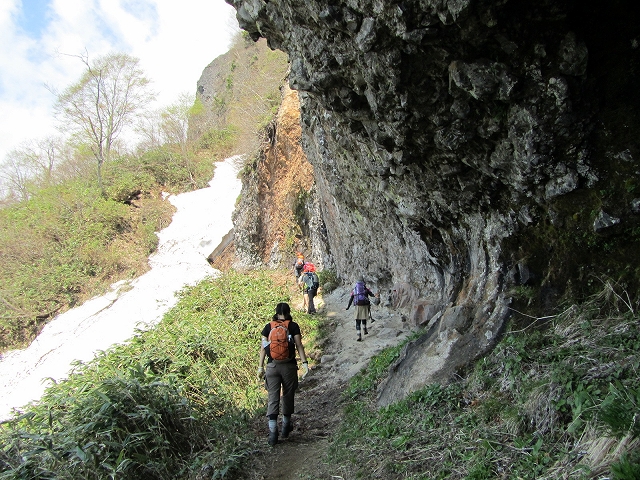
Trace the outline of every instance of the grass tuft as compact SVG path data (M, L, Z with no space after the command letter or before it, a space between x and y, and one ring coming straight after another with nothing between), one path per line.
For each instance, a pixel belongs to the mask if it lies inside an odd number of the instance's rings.
M573 306L554 318L543 330L508 331L492 353L481 359L465 377L446 385L429 385L395 404L379 409L375 408L377 386L401 347L389 348L373 359L367 369L352 379L344 394L345 419L330 448L329 461L341 465L340 473L346 478L393 478L466 479L509 478L528 479L585 478L606 474L617 479L638 478L639 459L640 377L640 319L630 298L614 284L605 284L603 291L583 304Z
M207 280L182 292L178 303L155 329L141 332L127 344L118 346L102 354L92 362L76 365L75 373L67 380L51 386L38 404L29 407L23 414L0 426L0 477L9 479L44 478L154 478L220 478L240 468L244 459L256 448L256 437L251 428L253 418L264 410L264 389L254 378L259 348L259 331L272 316L277 302L289 301L289 289L281 280L284 275L258 271L245 274L232 271L216 279ZM315 339L315 318L301 314L297 320L306 334L305 341L312 349Z

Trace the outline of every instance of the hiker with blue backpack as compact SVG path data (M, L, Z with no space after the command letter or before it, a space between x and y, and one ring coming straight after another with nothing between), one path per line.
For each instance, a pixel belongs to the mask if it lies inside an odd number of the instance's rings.
M267 413L269 433L268 442L271 446L277 444L279 435L277 422L282 402L282 419L281 436L286 439L294 428L290 417L294 411L294 399L296 390L298 386L298 366L296 360L296 349L302 362L303 374L301 378L305 378L309 371L307 359L301 338L301 331L299 325L293 321L290 310L290 306L286 303L280 303L276 305L275 314L270 322L266 324L261 333L262 338L257 376L259 380L264 379L268 395Z
M362 341L361 328L362 327L365 335L368 335L367 324L367 320L370 316L370 307L371 303L368 297L377 297L366 285L364 280L361 276L356 283L354 288L351 293L348 305L347 305L346 310L348 310L353 303L356 307L355 316L355 321L357 336L357 341Z
M308 261L303 268L303 273L299 278L298 283L302 288L303 292L304 306L306 313L314 315L316 311L314 303L314 298L317 294L319 286L319 279L316 273L316 269L314 264Z

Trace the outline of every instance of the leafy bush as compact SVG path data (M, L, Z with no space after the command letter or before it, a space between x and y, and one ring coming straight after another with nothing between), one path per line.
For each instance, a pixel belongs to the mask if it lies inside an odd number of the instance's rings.
M112 162L105 164L103 171L103 185L107 197L112 199L117 202L123 203L130 200L144 191L149 191L155 186L156 180L150 172L145 171L137 166L132 165L132 161L125 157Z
M336 288L339 284L339 280L335 271L331 270L323 270L317 272L319 278L319 282L323 289L324 293L328 293Z
M259 332L272 315L277 302L288 300L288 288L265 272L253 272L250 276L231 272L219 278L207 280L182 292L178 303L155 329L139 333L129 344L116 347L87 364L77 366L76 373L67 380L49 388L40 403L12 421L0 426L0 469L2 478L195 478L207 471L207 478L220 478L227 472L240 468L242 461L255 447L256 439L249 420L258 412L264 410L264 391L254 377L259 345ZM314 320L307 315L297 319L306 333L306 341L313 341Z
M223 158L229 154L236 138L237 134L237 128L233 126L229 126L221 129L211 129L203 134L199 141L199 148L208 150L212 150L218 153Z
M164 146L147 151L140 157L140 168L152 176L154 182L165 188L179 192L192 190L196 188L204 188L213 176L215 167L213 159L209 157L196 157L190 152L186 156L172 148Z

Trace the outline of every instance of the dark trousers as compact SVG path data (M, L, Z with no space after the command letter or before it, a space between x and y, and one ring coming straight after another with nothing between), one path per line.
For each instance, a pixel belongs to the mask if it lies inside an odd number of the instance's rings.
M283 363L268 362L265 374L265 382L268 394L267 416L273 418L279 415L281 395L282 393L282 414L288 416L294 413L294 398L295 392L298 386L297 363L294 361Z
M308 306L307 313L315 313L316 311L315 305L313 300L317 293L317 289L308 289L306 293L308 296L308 300L307 304Z

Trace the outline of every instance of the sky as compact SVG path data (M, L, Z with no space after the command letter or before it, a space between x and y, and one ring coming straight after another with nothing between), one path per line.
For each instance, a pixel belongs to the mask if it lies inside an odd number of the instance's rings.
M26 142L57 134L53 116L54 92L60 92L78 80L84 67L78 56L88 54L90 60L106 53L121 52L139 58L146 76L152 80L152 89L158 93L157 107L166 106L176 101L181 93L195 94L197 81L205 67L214 59L228 50L231 38L238 30L234 9L221 0L0 0L0 126L0 163L4 160L8 152Z

